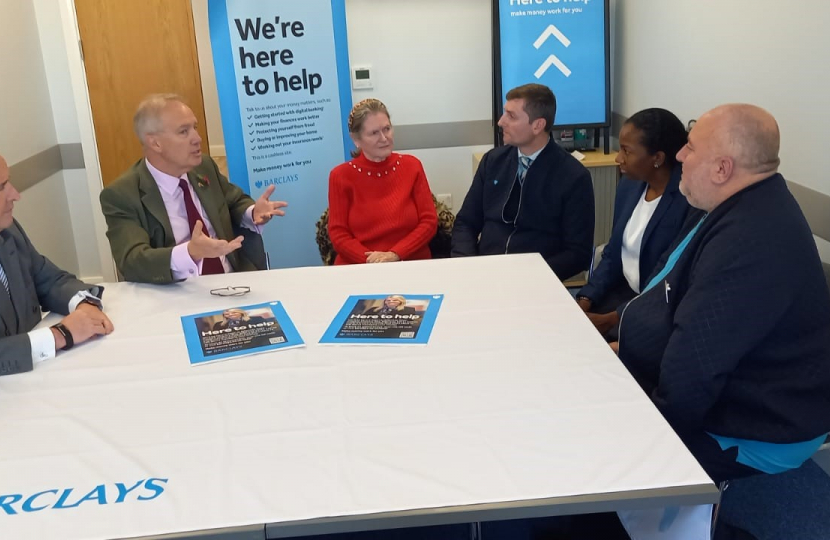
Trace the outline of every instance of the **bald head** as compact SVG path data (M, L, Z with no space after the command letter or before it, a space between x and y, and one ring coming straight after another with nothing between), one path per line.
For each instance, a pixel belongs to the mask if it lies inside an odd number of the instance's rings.
M709 212L733 195L753 184L761 181L776 173L779 163L778 153L780 138L778 126L774 118L762 108L745 104L728 104L716 108L702 115L689 134L688 143L677 153L677 158L684 166L679 188L692 206Z
M723 153L733 158L736 169L749 174L767 176L777 171L779 164L780 132L777 122L769 112L757 106L746 104L726 104L711 110L702 117L710 116L715 123L714 131L718 145Z

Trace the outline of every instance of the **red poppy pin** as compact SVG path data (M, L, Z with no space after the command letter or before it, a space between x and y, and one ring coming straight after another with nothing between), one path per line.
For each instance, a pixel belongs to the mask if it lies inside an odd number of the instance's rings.
M201 174L200 174L198 175L197 176L197 182L199 187L204 187L209 186L209 180L205 175Z

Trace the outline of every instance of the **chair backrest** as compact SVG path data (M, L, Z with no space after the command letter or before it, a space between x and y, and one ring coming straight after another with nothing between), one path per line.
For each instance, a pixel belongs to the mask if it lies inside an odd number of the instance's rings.
M588 272L588 279L590 279L601 260L603 251L608 243L604 243L597 246L595 246L590 266Z
M336 257L336 254L329 238L328 227L329 210L327 207L316 224L316 240L321 258L324 265L333 265Z
M267 255L265 251L264 244L261 234L253 231L245 227L240 226L234 228L234 236L243 236L243 243L240 249L241 255L245 257L254 265L257 270L263 270L268 269L268 262Z
M438 201L433 194L433 199L438 217L438 227L435 235L430 242L429 246L433 258L449 258L451 250L451 240L455 217L451 210L443 203ZM336 258L336 253L329 238L328 227L329 210L327 207L316 224L316 240L323 264L328 265L333 265Z
M807 220L814 235L826 241L830 242L830 196L792 182L788 182L788 188L796 199L800 206ZM828 283L828 287L830 287L830 261L823 261L824 272Z
M435 205L438 218L438 225L436 233L429 245L431 250L432 258L449 258L451 251L452 230L454 226L455 216L447 205L437 200L433 193L433 201Z

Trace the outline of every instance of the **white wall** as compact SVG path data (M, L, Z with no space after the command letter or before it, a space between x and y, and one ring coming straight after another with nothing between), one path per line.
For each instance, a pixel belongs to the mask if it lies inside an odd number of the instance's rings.
M830 34L826 25L830 20L830 3L817 1L783 3L778 0L637 0L619 2L616 8L616 69L614 110L627 116L643 108L659 106L667 108L686 121L719 104L730 102L750 102L766 108L777 118L782 132L781 171L790 180L830 195L830 176L826 172L826 138L830 115L827 98L830 66L824 57L830 48Z
M61 131L71 133L73 128L74 106L61 101L56 108L50 93L49 75L62 71L61 61L52 61L53 55L47 54L45 48L50 41L41 39L42 34L39 30L35 3L12 0L0 0L0 72L3 76L0 88L0 151L10 164L15 164L52 147L59 142L54 111L60 108L68 109L71 113L66 123L61 125ZM66 190L66 178L63 172L58 173L23 192L21 200L15 206L14 215L23 225L32 241L40 251L66 270L77 274L80 270ZM42 6L36 6L42 14ZM56 80L54 87L60 85Z
M78 119L72 94L68 60L68 52L77 53L77 43L74 49L68 51L62 38L63 32L61 17L56 0L35 0L31 3L34 5L42 52L42 56L47 78L50 101L52 106L54 125L58 143L80 143L80 135Z
M346 0L350 63L354 65L372 65L375 89L352 92L355 100L371 97L381 99L388 107L397 125L483 120L491 118L492 73L491 66L491 25L490 2L479 0L455 0L451 2L439 0Z
M62 170L64 181L67 203L69 207L72 230L73 246L77 252L78 266L77 275L87 281L92 283L111 280L103 275L100 253L96 240L95 223L94 216L101 214L100 206L96 203L94 207L89 193L87 169L82 169ZM111 257L108 247L104 252L105 257Z
M79 56L77 42L73 39L66 39L60 6L56 0L34 0L34 4L57 140L59 144L81 143L81 135L70 73L69 55ZM60 172L63 183L61 192L68 211L60 214L69 227L64 227L60 235L63 244L72 246L77 254L75 266L68 268L81 277L94 281L103 280L98 246L95 240L95 228L94 211L90 199L86 169L73 169ZM35 191L26 194L27 199L35 197ZM56 253L52 259L58 264ZM45 204L54 204L50 200ZM50 195L45 191L44 196Z
M432 191L437 195L449 194L452 198L451 208L455 213L459 210L470 187L473 175L473 154L487 151L492 148L492 144L491 145L458 147L410 150L406 152L417 157L423 164Z
M60 171L30 188L23 193L20 201L15 205L14 216L23 226L38 251L46 256L59 267L76 275L79 273L78 257L70 225L71 221L64 172Z
M49 148L56 143L56 136L34 8L31 2L16 0L0 0L0 90L0 152L11 165Z
M492 66L491 6L489 1L475 0L458 0L451 2L436 0L346 0L350 63L354 66L371 65L374 84L373 90L353 90L353 102L369 97L375 97L386 103L395 125L432 124L485 120L491 120ZM453 211L459 209L472 181L472 153L488 150L490 146L406 150L423 162L432 191L437 194L451 194Z
M217 85L213 66L212 49L210 39L207 0L191 0L195 33L196 37L198 60L202 81L203 98L207 127L210 155L225 155L223 132L221 122Z

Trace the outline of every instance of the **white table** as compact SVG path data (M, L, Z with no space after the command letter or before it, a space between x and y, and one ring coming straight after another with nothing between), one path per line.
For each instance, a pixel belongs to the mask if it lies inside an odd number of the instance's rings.
M716 488L584 316L538 254L343 267L309 268L204 277L169 286L108 284L103 301L116 329L110 336L79 346L27 374L0 377L0 505L22 495L11 516L0 507L1 538L122 538L227 528L257 538L342 531L716 502ZM281 299L308 346L190 368L179 316ZM318 346L316 342L349 294L446 294L429 346L401 347ZM209 288L248 284L252 293L238 299L210 296ZM119 491L151 478L165 490L159 495L144 483L118 500ZM63 506L88 498L72 508L53 508L66 488L73 488ZM22 513L23 501L42 491L30 504L44 510Z

